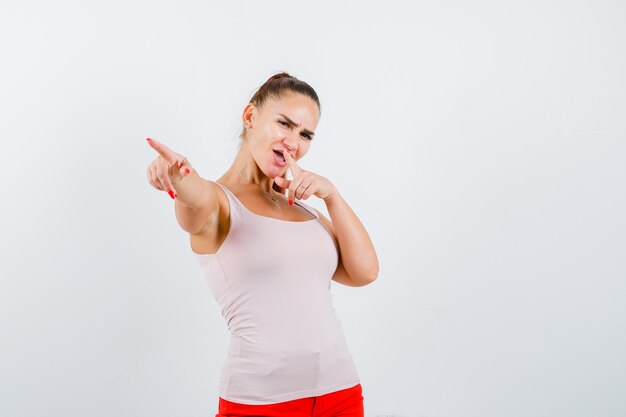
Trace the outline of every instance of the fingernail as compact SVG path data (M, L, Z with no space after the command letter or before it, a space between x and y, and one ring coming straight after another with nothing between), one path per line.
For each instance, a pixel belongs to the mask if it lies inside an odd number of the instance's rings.
M290 199L289 201L289 205L292 206L293 206L293 200Z
M170 190L169 192L168 190L168 193L172 199L175 199L175 195L174 192Z
M190 171L187 167L186 171L188 175L190 172Z
M147 141L150 141L151 139L152 138L147 138Z

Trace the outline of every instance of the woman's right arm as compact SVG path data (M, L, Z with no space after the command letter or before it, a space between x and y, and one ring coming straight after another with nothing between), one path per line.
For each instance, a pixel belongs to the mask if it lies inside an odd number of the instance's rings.
M219 208L218 191L218 184L200 177L193 168L190 173L180 180L180 182L175 182L173 185L177 195L175 199L175 211L177 220L182 229L191 234L196 234L203 228L207 221Z
M166 192L175 200L175 211L178 222L183 229L191 234L196 234L201 231L206 223L219 209L218 192L219 185L217 183L201 178L185 157L173 151L155 139L147 138L149 145L160 154L147 168L148 181L155 189Z

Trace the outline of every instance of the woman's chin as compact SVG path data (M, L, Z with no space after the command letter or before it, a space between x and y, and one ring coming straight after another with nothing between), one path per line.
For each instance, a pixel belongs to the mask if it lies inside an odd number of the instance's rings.
M273 179L278 176L282 176L282 169L272 164L272 165L266 168L267 169L262 169L263 173L268 177Z
M268 167L266 172L265 172L269 177L274 178L277 176L282 176L287 168L276 165L278 164L272 163L268 166Z

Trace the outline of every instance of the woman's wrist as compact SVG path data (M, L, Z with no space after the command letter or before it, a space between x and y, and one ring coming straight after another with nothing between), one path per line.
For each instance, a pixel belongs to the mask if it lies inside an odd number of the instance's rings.
M190 170L189 174L185 175L180 174L180 172L178 172L178 175L174 176L170 176L170 181L172 185L175 185L181 181L185 178L189 176L190 176L191 172Z
M176 177L170 177L171 184L174 185L175 185L181 181L186 177L182 175L180 175Z

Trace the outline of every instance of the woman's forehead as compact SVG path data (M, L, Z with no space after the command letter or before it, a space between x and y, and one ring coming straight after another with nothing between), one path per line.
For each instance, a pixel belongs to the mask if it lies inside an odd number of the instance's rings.
M308 97L300 94L290 94L287 96L281 97L281 99L274 99L268 102L267 111L272 115L277 115L281 114L298 123L302 120L307 125L316 124L319 117L319 112L316 103Z

